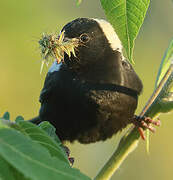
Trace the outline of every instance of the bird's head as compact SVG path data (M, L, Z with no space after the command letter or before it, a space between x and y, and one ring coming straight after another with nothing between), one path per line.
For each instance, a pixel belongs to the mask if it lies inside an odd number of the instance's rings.
M97 62L97 61L108 57L113 51L122 52L122 47L121 42L118 37L113 28L107 21L101 19L85 18L78 18L65 25L61 31L60 35L53 34L47 35L49 34L43 34L39 42L41 48L41 52L44 60L48 61L50 57L51 58L55 58L58 63L65 61L64 62L71 65L75 63L79 65L83 66Z
M112 82L112 79L116 83L120 83L122 78L121 75L122 61L124 58L122 52L122 47L121 42L113 28L110 23L106 21L101 19L85 18L77 18L67 24L63 27L59 36L54 34L52 35L44 35L39 42L42 51L43 59L47 60L51 57L56 59L58 63L62 62L66 64L69 68L78 73L79 77L85 80L99 82L97 81L107 82L107 80Z
M74 49L75 53L71 53L70 58L68 53L64 53L64 63L74 71L76 71L80 78L86 81L101 83L113 83L127 86L127 87L136 89L140 92L142 88L142 83L133 69L133 68L124 57L122 50L122 45L120 40L114 29L110 23L102 19L84 18L79 18L72 21L67 24L62 28L61 32L64 32L64 41L71 42L71 43L76 42L78 43Z
M64 62L70 65L77 65L82 67L90 65L94 65L98 60L99 62L103 59L107 59L112 52L116 51L121 53L122 49L121 41L119 39L112 26L107 21L98 19L84 18L78 18L69 23L64 26L61 32L64 32L64 41L69 41L69 40L78 42L78 46L76 47L75 48L75 55L77 56L72 55L69 59L67 52L65 55Z

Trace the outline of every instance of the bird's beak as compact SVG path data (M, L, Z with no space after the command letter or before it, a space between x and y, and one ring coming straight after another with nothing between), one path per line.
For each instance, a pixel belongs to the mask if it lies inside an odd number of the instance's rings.
M58 63L63 62L64 57L64 53L66 53L69 57L70 59L71 55L72 55L76 57L75 50L79 45L80 43L79 44L79 39L77 38L69 38L64 36L64 30L59 36L58 40L59 42L59 46L56 47L58 48L54 50L57 51L61 54L63 54L63 59L61 59L57 61Z
M41 53L44 61L49 61L49 59L55 58L57 62L57 63L64 62L64 53L66 53L70 58L72 53L76 58L75 50L78 46L79 44L79 40L76 38L66 38L64 33L66 32L62 31L58 37L56 34L47 35L49 34L43 34L41 40L39 40L39 44L41 48Z

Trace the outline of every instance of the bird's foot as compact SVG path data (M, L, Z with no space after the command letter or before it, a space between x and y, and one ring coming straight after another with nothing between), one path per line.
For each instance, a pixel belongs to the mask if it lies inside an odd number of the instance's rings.
M137 116L135 115L133 119L133 123L137 128L138 126L138 130L142 139L145 140L144 129L148 129L152 132L154 133L156 130L152 125L157 126L159 127L161 123L160 120L161 119L153 120L149 117L144 117L146 116L140 117L142 116Z
M66 146L63 145L63 148L66 153L71 166L74 164L74 158L72 157L70 157L70 149Z

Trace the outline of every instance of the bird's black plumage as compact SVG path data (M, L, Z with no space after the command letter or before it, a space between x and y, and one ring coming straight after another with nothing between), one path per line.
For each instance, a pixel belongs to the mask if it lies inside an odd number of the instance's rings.
M56 133L62 141L72 141L77 140L82 143L90 143L110 138L114 134L131 123L137 106L137 97L140 93L142 89L142 84L132 67L124 58L121 51L121 44L117 44L117 49L113 48L109 38L107 37L101 24L102 21L86 18L79 18L64 26L63 31L65 31L65 38L77 38L80 43L75 52L77 57L71 56L70 58L66 53L64 56L64 62L59 65L59 69L51 70L47 74L43 88L40 97L41 106L39 116L40 121L48 121L56 127ZM104 21L105 25L110 26L110 23ZM54 64L53 66L58 66Z

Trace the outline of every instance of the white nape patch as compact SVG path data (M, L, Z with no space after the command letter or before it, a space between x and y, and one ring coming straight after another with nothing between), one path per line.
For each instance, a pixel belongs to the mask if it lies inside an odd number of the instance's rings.
M58 65L57 61L54 61L48 72L51 73L57 71L59 71L60 67L62 64L63 63L59 63Z
M110 23L105 20L101 19L94 19L99 25L104 33L113 50L118 50L116 51L122 52L122 45L120 40L114 29Z

